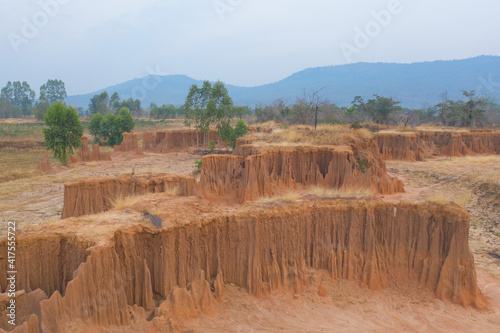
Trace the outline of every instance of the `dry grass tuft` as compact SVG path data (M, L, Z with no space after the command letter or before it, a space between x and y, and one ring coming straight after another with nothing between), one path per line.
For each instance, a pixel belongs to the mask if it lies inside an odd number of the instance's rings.
M327 188L319 186L311 186L308 190L308 194L315 197L320 198L350 198L363 199L370 198L375 196L374 190L370 188L346 189Z
M488 156L466 156L466 160L469 162L474 163L481 163L496 162L500 162L500 160L499 156L495 155L490 155Z
M348 145L373 138L372 133L366 129L362 129L352 130L349 126L339 125L327 125L323 124L318 126L316 131L313 126L297 125L291 126L287 128L282 128L276 129L271 133L253 133L247 137L252 140L254 145L259 146L295 146L318 145Z
M427 196L427 200L431 202L443 205L450 203L454 203L459 206L465 207L472 201L473 197L473 192L469 190L468 191L452 192L436 191Z
M127 196L120 194L115 196L110 200L110 204L113 210L114 209L121 210L125 209L129 209L133 207L139 200L139 196L135 195L131 195Z
M180 186L175 186L173 187L166 187L164 191L164 193L165 193L170 196L179 196L181 191Z
M292 191L289 191L282 193L279 195L272 197L263 197L258 200L253 202L254 205L261 206L273 205L286 204L284 203L289 204L294 203L298 200L300 196L297 192Z

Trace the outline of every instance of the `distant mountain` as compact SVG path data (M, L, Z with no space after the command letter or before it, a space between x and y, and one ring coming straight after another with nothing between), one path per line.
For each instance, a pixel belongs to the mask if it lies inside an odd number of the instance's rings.
M253 106L259 103L270 103L277 98L281 98L290 103L294 102L296 97L302 94L304 89L309 91L324 88L321 93L332 102L340 106L349 105L353 98L358 95L369 98L376 94L386 97L392 97L401 101L404 107L420 107L426 103L432 105L439 103L441 93L447 91L450 99L461 99L461 90L477 90L482 94L488 94L500 100L500 56L481 56L463 60L439 61L406 64L388 63L361 63L313 68L306 69L277 82L255 87L243 87L226 85L235 104ZM115 91L123 98L133 97L141 99L142 105L146 107L152 103L182 105L192 83L201 84L201 82L182 75L170 75L172 76L150 77L133 80L83 95L69 96L66 101L70 104L87 108L91 97L105 90L111 95Z

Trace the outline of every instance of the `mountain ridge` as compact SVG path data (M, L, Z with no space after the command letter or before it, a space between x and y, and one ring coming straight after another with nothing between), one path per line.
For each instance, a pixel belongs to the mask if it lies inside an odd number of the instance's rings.
M324 88L321 95L339 106L349 105L355 96L369 98L375 94L400 100L403 107L420 107L425 104L432 105L440 102L440 94L446 91L450 99L460 99L462 90L477 90L482 94L488 93L491 97L500 98L500 56L478 56L459 60L441 60L411 63L372 63L362 62L351 64L307 68L275 82L252 87L245 87L228 84L226 86L235 104L253 106L260 103L270 103L276 99L283 98L286 102L291 103L306 90L309 91ZM181 74L164 76L149 76L133 79L86 94L69 96L66 100L71 105L87 108L90 98L96 94L106 90L110 95L116 91L122 99L131 97L140 99L144 108L151 103L182 105L192 83L200 85L203 80L196 80Z

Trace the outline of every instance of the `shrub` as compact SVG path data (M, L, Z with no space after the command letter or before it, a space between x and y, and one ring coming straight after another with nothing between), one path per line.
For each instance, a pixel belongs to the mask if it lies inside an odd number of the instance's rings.
M58 159L64 164L67 164L68 158L68 154L73 154L74 150L80 147L80 138L82 137L84 130L77 113L76 109L67 106L61 102L56 102L47 111L45 118L45 124L49 127L43 130L47 148L54 151L54 157Z
M351 124L350 123L350 128L353 129L359 129L363 127L359 122L355 122Z
M202 168L202 160L195 160L194 163L195 163L195 167L199 170L203 169Z

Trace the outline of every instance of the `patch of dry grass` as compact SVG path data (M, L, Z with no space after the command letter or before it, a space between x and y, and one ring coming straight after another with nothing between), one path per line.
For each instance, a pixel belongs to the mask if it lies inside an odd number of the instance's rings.
M500 156L496 155L489 155L487 156L467 156L466 158L467 162L476 163L482 163L495 162L499 162L500 164Z
M136 195L130 195L126 196L121 194L118 194L111 199L110 202L112 209L122 210L127 209L131 209L140 199L140 197Z
M360 129L352 130L349 126L339 125L327 125L323 124L318 126L315 131L313 126L297 125L291 126L287 128L282 128L276 129L270 133L253 133L247 137L254 142L252 143L257 146L295 146L318 145L346 145L353 144L357 142L373 138L373 134L367 129Z
M360 188L356 189L356 188L345 189L327 188L319 186L312 186L308 188L308 194L315 197L320 198L349 198L364 199L374 197L375 193L373 189L369 188Z
M288 191L280 194L276 196L270 197L263 197L251 203L258 206L278 205L283 204L289 204L294 203L298 200L300 196L297 192L293 191Z
M473 199L473 192L469 190L455 191L446 191L439 190L441 191L436 191L431 193L427 196L427 200L431 202L443 205L450 203L454 203L459 206L466 207Z
M16 149L4 148L0 150L0 183L2 183L20 179L33 177L42 174L36 171L36 168L39 162L43 160L45 156L45 150L41 149ZM50 158L51 155L49 154L50 161L52 166L60 164L55 160Z
M165 193L170 196L179 196L181 191L181 190L180 186L171 186L164 188L164 193Z

